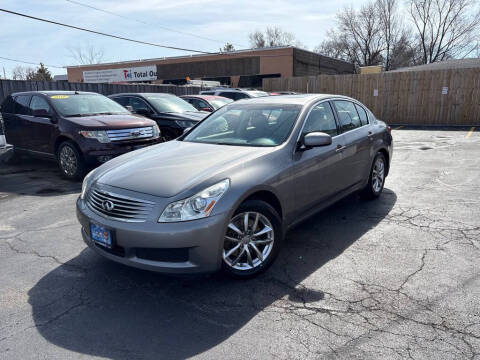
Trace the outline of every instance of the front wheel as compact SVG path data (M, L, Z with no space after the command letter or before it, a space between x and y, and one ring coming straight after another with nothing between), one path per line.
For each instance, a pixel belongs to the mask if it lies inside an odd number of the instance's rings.
M254 200L244 202L235 213L228 225L224 238L224 243L222 253L222 259L223 261L222 270L229 275L239 278L247 278L255 276L266 270L271 265L278 254L283 238L281 220L278 214L273 207L262 201Z
M57 158L59 166L63 176L68 179L73 180L80 180L85 173L85 163L82 156L72 141L65 141L59 146L57 154Z
M386 160L384 155L380 152L378 152L375 157L371 169L368 183L363 190L361 195L366 199L374 199L379 197L384 187L385 179Z

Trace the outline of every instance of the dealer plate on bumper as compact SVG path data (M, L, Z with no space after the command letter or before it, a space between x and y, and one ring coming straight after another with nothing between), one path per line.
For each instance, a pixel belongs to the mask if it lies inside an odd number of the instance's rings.
M112 234L110 230L105 228L105 227L91 223L90 226L90 234L93 241L98 244L105 247L110 248L112 247Z

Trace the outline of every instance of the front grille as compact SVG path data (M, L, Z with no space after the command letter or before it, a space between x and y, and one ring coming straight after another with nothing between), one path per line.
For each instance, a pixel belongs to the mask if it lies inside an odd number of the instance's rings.
M155 203L139 199L136 199L95 189L91 189L88 195L87 203L92 210L99 214L115 220L130 222L145 222L152 210Z
M153 127L144 127L140 128L123 129L113 130L107 130L107 134L111 142L128 140L132 140L149 138L153 137Z

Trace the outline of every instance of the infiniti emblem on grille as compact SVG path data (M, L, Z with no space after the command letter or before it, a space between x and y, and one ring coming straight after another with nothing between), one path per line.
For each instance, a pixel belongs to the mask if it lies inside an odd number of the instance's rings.
M101 205L104 210L108 211L112 211L114 208L114 203L112 201L106 200L107 201L103 201Z

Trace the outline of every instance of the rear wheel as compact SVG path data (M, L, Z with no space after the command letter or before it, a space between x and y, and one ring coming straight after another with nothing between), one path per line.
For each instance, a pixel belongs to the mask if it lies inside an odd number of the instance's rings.
M85 171L86 167L83 157L77 149L76 145L71 141L64 141L59 147L57 153L57 158L59 166L63 176L71 180L79 180L85 175Z
M362 192L362 197L369 199L374 199L379 197L384 187L385 180L386 160L384 155L380 152L378 152L375 157L371 169L368 183Z
M278 254L282 241L281 219L273 207L263 201L255 200L244 202L235 213L228 225L224 239L224 244L222 252L223 265L222 266L223 271L229 275L240 278L246 278L255 276L264 271L271 265Z

